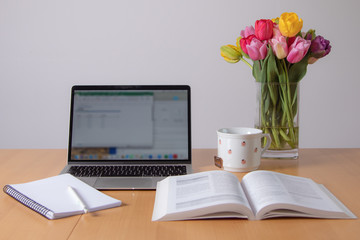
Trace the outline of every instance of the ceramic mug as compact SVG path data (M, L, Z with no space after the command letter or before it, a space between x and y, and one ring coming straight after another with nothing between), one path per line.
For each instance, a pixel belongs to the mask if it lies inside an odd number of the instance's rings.
M224 167L224 170L235 172L246 172L250 171L255 170L260 166L261 159L261 155L268 149L271 143L271 138L269 134L264 134L261 129L251 128L247 128L237 127L235 128L222 128L217 131L218 141L218 154L215 158L215 164L220 167ZM264 148L261 148L261 140L263 137L267 138L266 145ZM220 160L221 164L218 164Z

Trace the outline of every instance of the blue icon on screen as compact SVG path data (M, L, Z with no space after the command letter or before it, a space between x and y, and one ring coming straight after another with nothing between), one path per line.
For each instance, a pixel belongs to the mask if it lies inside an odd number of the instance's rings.
M111 155L115 155L117 153L117 149L115 147L111 147L110 149L109 147L109 154Z

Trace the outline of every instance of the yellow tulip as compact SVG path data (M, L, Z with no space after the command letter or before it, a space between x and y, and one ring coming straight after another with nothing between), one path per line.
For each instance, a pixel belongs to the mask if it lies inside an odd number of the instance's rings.
M288 37L293 37L301 31L303 24L303 20L298 17L296 13L289 13L285 12L280 16L279 23L279 29L282 35Z
M242 56L241 51L239 47L235 46L229 44L229 45L222 46L220 49L221 53L221 55L224 59L226 61L230 63L235 63L241 60Z
M273 19L272 18L272 22L278 24L279 22L279 18L278 17Z

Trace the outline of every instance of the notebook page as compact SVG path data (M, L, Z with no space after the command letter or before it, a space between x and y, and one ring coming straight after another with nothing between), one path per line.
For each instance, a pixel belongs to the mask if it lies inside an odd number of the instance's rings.
M65 213L71 213L76 214L84 212L81 203L73 195L69 190L69 186L75 189L81 197L89 211L96 211L102 209L114 207L121 205L121 201L108 196L69 174L65 174L31 182L20 184L11 184L10 186L29 198L46 207L55 213L55 219L57 214L63 215Z

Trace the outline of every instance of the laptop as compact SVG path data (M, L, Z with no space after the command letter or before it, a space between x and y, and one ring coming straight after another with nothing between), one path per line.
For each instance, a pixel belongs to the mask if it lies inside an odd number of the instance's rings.
M97 189L155 189L157 182L168 176L188 174L192 172L191 157L191 132L190 87L186 85L106 86L98 86L73 86L71 93L70 124L69 131L68 163L61 173L69 173Z

